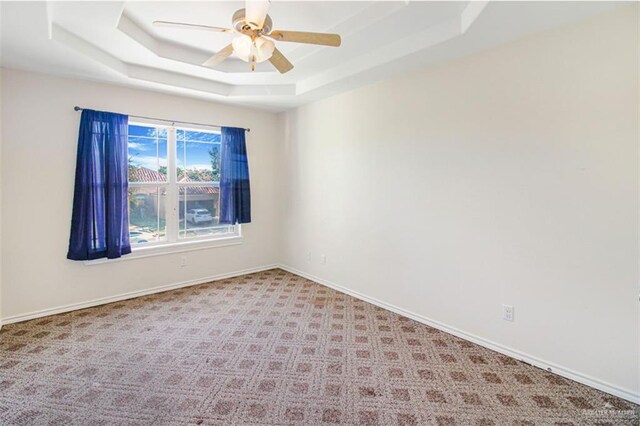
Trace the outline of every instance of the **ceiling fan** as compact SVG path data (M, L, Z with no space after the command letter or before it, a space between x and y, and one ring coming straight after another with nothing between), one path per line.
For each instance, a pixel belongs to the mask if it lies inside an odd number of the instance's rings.
M154 26L210 31L236 34L232 42L203 63L203 66L214 68L225 60L233 53L242 60L251 64L251 71L255 70L255 64L269 60L280 73L286 73L294 67L275 46L275 41L291 42L338 47L342 43L339 35L335 34L272 30L272 19L267 13L270 4L269 0L246 0L245 8L237 10L232 17L232 29L197 24L162 21L153 21Z

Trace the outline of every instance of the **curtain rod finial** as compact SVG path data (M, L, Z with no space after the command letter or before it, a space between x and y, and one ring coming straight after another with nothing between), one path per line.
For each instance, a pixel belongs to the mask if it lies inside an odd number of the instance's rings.
M74 110L77 111L79 111L83 109L77 106L74 106Z

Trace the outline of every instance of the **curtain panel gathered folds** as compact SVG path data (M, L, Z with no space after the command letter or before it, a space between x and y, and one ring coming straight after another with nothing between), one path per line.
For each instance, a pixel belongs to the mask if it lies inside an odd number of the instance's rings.
M101 258L118 258L131 252L129 236L128 193L128 161L127 150L128 116L124 115L84 109L82 113L78 141L73 208L69 246L67 258L73 260L91 260Z
M251 222L251 207L250 184L245 135L245 128L222 127L221 150L220 199L220 223L232 225Z

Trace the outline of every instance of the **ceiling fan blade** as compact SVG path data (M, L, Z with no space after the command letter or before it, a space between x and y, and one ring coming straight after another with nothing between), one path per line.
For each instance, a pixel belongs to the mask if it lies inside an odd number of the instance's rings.
M221 63L230 56L233 52L233 45L229 44L219 51L209 59L203 63L203 66L213 68Z
M204 25L184 23L165 21L154 21L153 26L161 27L187 29L201 30L219 32L232 32L233 30L225 28Z
M245 17L247 22L251 24L256 28L253 29L262 29L269 9L270 1L268 0L246 0L245 13Z
M292 42L330 46L337 47L341 45L341 38L339 34L317 33L305 32L289 31L275 30L267 35L277 41Z
M279 50L275 47L273 54L269 60L279 72L283 74L289 71L294 67Z

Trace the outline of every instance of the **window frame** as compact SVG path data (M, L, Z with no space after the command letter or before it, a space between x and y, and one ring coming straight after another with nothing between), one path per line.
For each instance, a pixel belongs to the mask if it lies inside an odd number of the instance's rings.
M240 224L228 225L230 232L199 237L180 239L180 219L179 215L180 187L190 188L197 187L219 187L219 182L178 182L177 169L178 156L177 147L178 141L177 130L216 133L220 133L220 127L213 131L209 128L192 125L185 127L155 122L153 120L135 119L128 124L165 129L167 133L167 182L129 182L129 188L159 188L164 188L166 192L165 207L166 240L139 244L131 244L132 254L121 258L134 257L145 257L154 253L164 254L237 244L242 243L242 229ZM185 198L185 222L187 207Z

